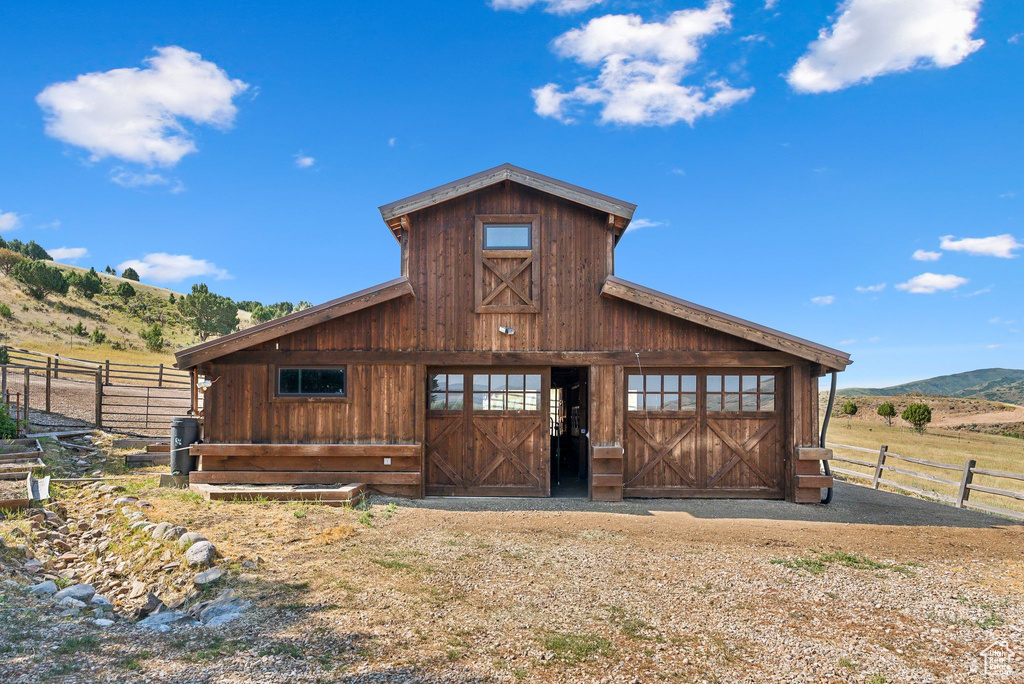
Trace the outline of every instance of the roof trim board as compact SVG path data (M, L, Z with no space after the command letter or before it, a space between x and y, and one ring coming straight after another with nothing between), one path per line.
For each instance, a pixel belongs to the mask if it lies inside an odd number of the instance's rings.
M733 316L701 306L614 276L609 276L602 287L601 295L617 298L674 316L678 318L736 336L794 356L818 363L827 368L842 371L851 363L850 356L844 352Z
M411 213L475 191L506 180L510 180L535 189L624 219L626 224L632 219L636 205L506 163L501 165L378 207L383 219L390 226L394 220Z
M176 352L176 366L181 369L191 368L199 364L257 344L349 314L401 296L415 294L408 277L403 276L303 310Z

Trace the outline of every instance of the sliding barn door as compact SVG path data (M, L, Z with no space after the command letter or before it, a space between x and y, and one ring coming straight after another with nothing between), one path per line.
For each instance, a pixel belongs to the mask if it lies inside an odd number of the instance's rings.
M550 493L547 418L547 391L550 377L546 369L485 369L447 369L431 371L428 378L427 445L426 491L428 495L499 496L546 496Z
M780 383L782 375L774 369L718 370L657 369L650 372L629 374L626 383L626 413L624 467L624 495L638 497L745 497L782 498L784 486L784 446Z

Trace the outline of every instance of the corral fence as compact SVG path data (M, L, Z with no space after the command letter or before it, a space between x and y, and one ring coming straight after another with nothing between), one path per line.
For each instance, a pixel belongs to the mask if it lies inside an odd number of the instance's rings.
M146 435L167 433L170 419L177 416L194 415L201 408L201 397L197 393L191 373L160 364L150 365L88 360L7 347L10 364L0 367L0 400L17 390L21 415L29 415L29 409L45 413L33 415L31 420L36 424L66 427L75 424L86 424L129 434Z
M834 449L830 464L832 472L843 477L862 482L875 489L885 486L956 506L1024 520L1024 506L1012 502L1024 502L1024 474L977 467L976 460L967 458L962 465L943 463L896 454L883 445L877 450L851 445L828 443L828 447ZM836 452L845 452L874 454L875 459L870 461ZM1014 509L1006 508L1008 498Z

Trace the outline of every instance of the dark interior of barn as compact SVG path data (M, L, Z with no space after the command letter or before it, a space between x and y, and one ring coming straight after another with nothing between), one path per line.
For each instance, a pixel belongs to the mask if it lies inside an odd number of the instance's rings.
M551 374L551 393L549 405L549 429L551 449L551 497L588 497L587 472L588 429L587 416L587 369L583 367L553 367Z

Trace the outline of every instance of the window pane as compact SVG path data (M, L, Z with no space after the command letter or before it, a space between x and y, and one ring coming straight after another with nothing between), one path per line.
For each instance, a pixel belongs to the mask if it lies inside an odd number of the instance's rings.
M508 375L508 388L511 392L511 390L522 391L524 388L524 375Z
M675 375L665 375L663 378L663 391L668 392L679 392L679 377Z
M760 388L761 392L775 392L775 375L762 375L760 378Z
M448 393L448 409L453 410L462 410L464 403L463 395L461 393L457 394Z
M740 406L740 394L725 394L724 399L724 411L738 411Z
M447 375L448 389L450 391L462 392L464 388L463 374Z
M688 411L692 411L696 410L696 394L682 394L680 400L680 410Z
M485 393L473 393L473 410L487 410L488 406L488 395Z
M300 391L304 394L345 394L345 371L341 369L300 369Z
M722 398L720 394L709 394L707 397L707 411L722 411Z
M446 388L446 376L443 374L432 374L430 377L430 391L444 391Z
M484 391L488 390L488 375L478 375L473 375L473 391Z
M661 391L661 375L646 375L646 391L651 392L657 392Z
M492 374L490 377L490 388L492 392L496 390L504 391L506 388L506 376L503 374Z
M540 410L540 392L527 392L525 395L525 410L532 411Z
M742 390L745 392L756 392L758 387L758 377L753 375L744 375L742 378Z
M662 402L662 398L661 394L646 394L646 408L649 410L661 410Z
M432 393L430 397L430 410L443 410L447 408L446 397L448 396L444 393Z
M722 376L718 375L708 375L707 378L707 388L706 388L708 392L721 392L722 388Z
M524 410L525 404L524 394L520 392L510 392L507 396L507 410Z
M630 375L628 378L628 391L643 391L643 376L639 375Z
M756 411L758 406L757 398L757 394L743 394L741 407L743 412L750 412Z
M537 374L525 375L525 389L529 391L539 391L541 388L541 375Z
M632 411L636 411L641 410L642 395L633 391L628 394L628 410Z
M738 375L726 375L724 378L724 388L726 392L739 392L740 388L739 384L740 378Z
M760 397L760 411L775 411L775 405L774 394L762 394Z
M681 377L680 390L684 392L697 392L697 380L695 375L683 375Z
M679 409L679 394L664 394L663 410L670 411L675 411Z
M506 394L502 392L492 392L489 396L489 405L488 410L505 410L505 402Z
M484 249L531 249L531 224L486 224L484 228Z
M295 394L299 392L299 369L279 369L279 394Z

